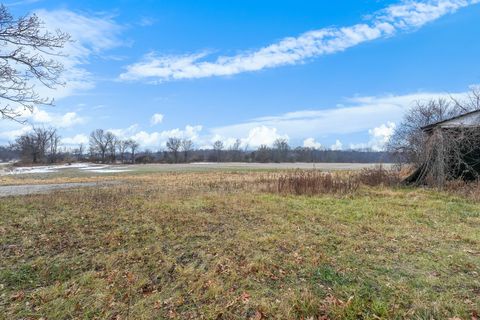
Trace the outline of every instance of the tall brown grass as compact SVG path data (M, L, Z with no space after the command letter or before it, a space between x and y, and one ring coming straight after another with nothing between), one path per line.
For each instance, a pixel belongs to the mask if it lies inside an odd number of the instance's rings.
M476 202L480 202L480 180L472 181L466 181L459 179L451 181L447 181L443 189L447 192L451 194L458 195L467 198Z
M356 191L359 187L358 179L351 175L342 175L329 173L313 170L295 170L295 171L284 173L274 175L267 184L267 191L283 194L307 195L328 194L350 194Z
M268 191L283 194L305 195L334 194L344 195L351 194L357 191L361 185L373 187L378 186L395 186L400 185L401 179L398 173L392 170L388 170L381 166L375 166L377 167L364 169L359 172L330 173L314 170L297 170L278 174L274 174L262 179L258 183L266 185Z
M399 172L389 169L387 169L381 165L379 165L372 168L367 168L363 169L358 173L357 178L360 183L367 186L396 186L400 184L402 180Z

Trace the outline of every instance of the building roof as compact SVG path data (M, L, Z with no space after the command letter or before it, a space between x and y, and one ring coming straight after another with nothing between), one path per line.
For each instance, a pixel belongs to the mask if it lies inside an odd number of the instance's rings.
M423 131L428 132L432 130L437 127L444 128L467 127L473 127L480 126L480 109L472 111L441 121L425 126L421 128Z

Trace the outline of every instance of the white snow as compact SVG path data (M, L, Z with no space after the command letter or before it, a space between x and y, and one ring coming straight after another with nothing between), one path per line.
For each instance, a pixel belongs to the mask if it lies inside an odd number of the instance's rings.
M1 172L0 174L10 175L27 174L50 173L55 173L65 169L77 169L97 173L112 173L119 172L132 171L125 168L127 167L120 167L104 165L98 165L90 163L75 163L73 164L54 165L48 166L37 166L19 167L15 167L8 171Z

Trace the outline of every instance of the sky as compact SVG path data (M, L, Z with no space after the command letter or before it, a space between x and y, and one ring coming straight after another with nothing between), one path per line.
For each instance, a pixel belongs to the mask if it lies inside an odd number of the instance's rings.
M8 143L34 126L58 127L64 145L72 148L81 143L88 144L88 134L98 128L112 131L121 138L134 138L145 149L162 150L168 137L191 139L197 148L211 148L214 141L221 140L227 146L241 138L243 148L253 149L262 144L270 145L278 138L287 139L290 145L341 150L367 148L381 151L406 111L416 103L439 97L453 95L461 97L480 82L480 43L477 39L480 32L480 0L425 0L419 1L353 0L322 1L308 0L202 0L87 1L11 0L4 3L15 16L36 13L48 28L68 32L74 41L64 48L65 57L60 58L66 69L63 75L66 85L53 90L37 88L42 95L55 98L55 106L39 107L25 116L30 125L22 125L0 119L0 144Z

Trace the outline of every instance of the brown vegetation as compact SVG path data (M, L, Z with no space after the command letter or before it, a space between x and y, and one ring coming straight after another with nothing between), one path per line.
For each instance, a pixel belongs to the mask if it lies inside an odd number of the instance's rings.
M399 186L401 181L398 171L386 169L380 165L373 168L365 168L358 172L346 172L334 173L324 172L317 170L298 170L281 173L272 174L262 180L266 185L266 191L283 194L304 195L334 194L341 195L353 194L363 185L372 187L377 186Z
M356 191L359 187L358 179L350 174L344 175L324 172L316 170L296 170L289 172L271 175L266 184L266 190L270 192L274 192L282 194L305 195L332 194L339 194L341 195L350 194Z
M345 172L330 175L318 172L289 172L276 174L283 179L272 180L272 174L261 172L218 172L123 175L117 177L125 184L57 192L53 194L3 198L0 202L0 315L7 319L52 319L75 318L110 319L436 319L476 317L480 309L479 290L479 205L461 198L429 189L374 187L359 186L354 196L342 197L329 192L313 196L282 195L275 192L263 192L265 184L299 180L318 189L324 188L314 181L323 174L330 177L318 181L358 181Z

